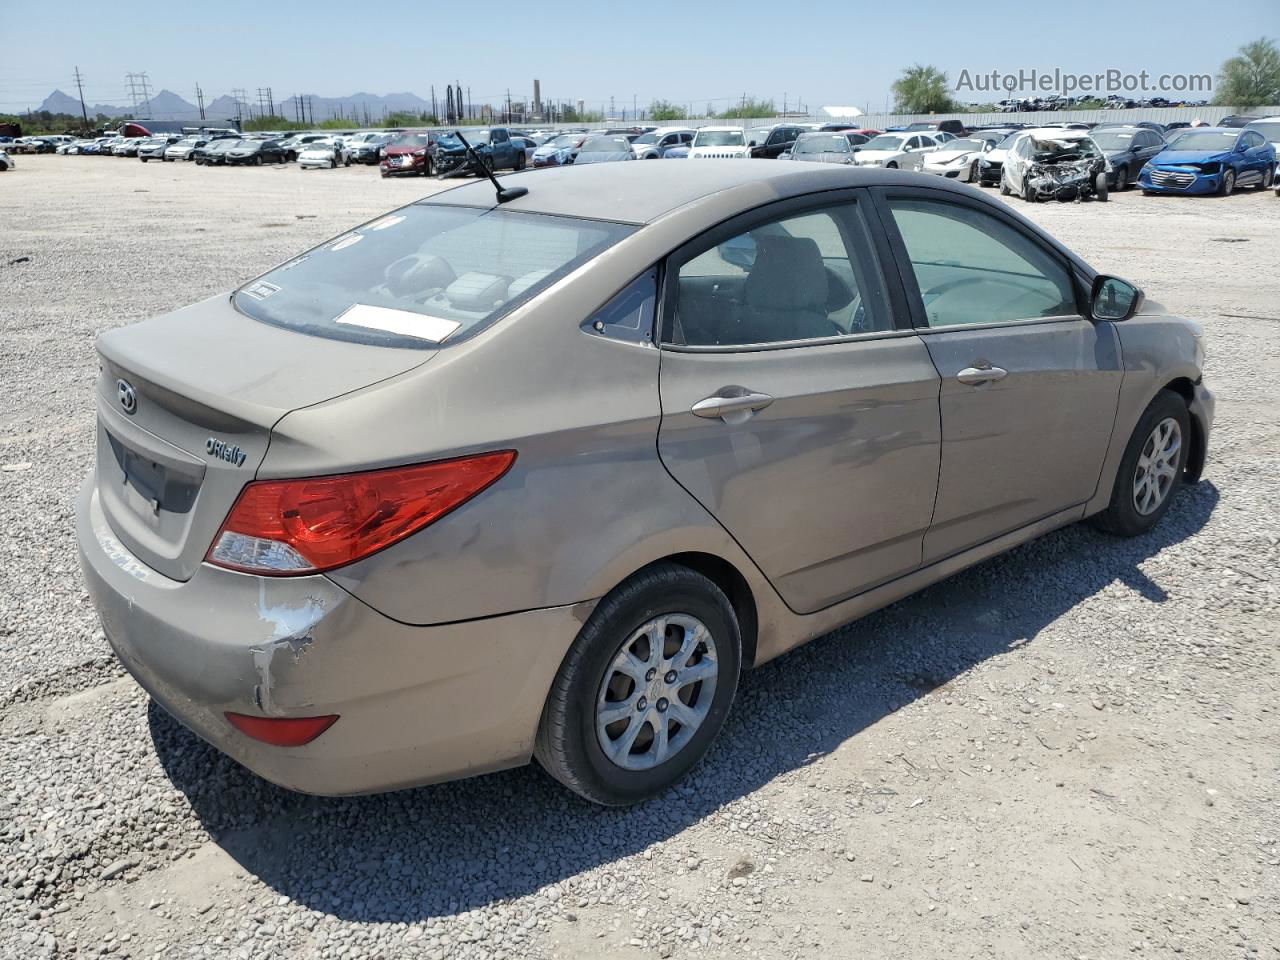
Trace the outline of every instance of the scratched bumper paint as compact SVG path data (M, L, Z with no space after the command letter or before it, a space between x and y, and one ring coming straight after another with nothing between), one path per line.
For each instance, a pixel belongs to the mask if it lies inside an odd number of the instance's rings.
M408 626L384 617L323 576L263 578L202 565L187 583L168 579L136 559L110 531L90 476L77 503L77 531L85 580L109 641L124 666L158 703L187 727L259 775L294 790L333 795L381 791L486 772L527 762L546 693L565 652L590 610L588 603L440 626ZM298 748L271 747L246 737L225 721L225 711L280 716L339 713L341 719L317 740Z

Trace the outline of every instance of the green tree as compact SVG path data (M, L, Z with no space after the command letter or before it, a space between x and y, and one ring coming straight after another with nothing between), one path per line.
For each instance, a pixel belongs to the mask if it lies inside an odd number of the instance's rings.
M719 114L712 113L708 116L717 116L724 119L742 119L759 118L773 116L776 112L776 107L773 100L758 100L749 97L734 104Z
M1264 37L1240 47L1237 55L1230 58L1223 63L1219 74L1215 103L1247 108L1280 103L1280 51L1274 41Z
M901 77L892 84L892 90L898 112L912 114L957 112L957 104L950 94L947 74L930 65L917 64L904 70Z
M241 128L244 132L263 131L275 131L307 129L307 125L278 115L258 115L242 120ZM193 125L197 122L191 121Z
M687 119L687 111L683 106L664 100L655 100L649 105L648 116L650 120L663 121L682 120Z

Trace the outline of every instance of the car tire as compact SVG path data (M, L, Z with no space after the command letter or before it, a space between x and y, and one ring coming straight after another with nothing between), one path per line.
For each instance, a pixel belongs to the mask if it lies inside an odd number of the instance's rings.
M1235 180L1235 174L1233 170L1229 170L1224 172L1220 181L1217 193L1222 197L1230 196L1234 190Z
M1154 528L1169 507L1175 492L1182 479L1191 438L1189 410L1183 398L1172 391L1162 390L1150 403L1135 426L1118 469L1110 503L1106 509L1089 520L1093 525L1113 535L1127 537L1138 536ZM1176 449L1169 453L1169 430L1176 443Z
M1272 186L1274 178L1274 168L1268 167L1264 172L1261 180L1258 185L1259 189L1264 191Z
M1012 195L1005 180L1002 175L999 184L999 194L1006 197Z
M1114 177L1114 188L1115 192L1121 192L1127 189L1129 172L1127 167L1123 166L1116 169Z
M700 761L723 726L736 692L741 664L741 637L735 611L724 593L712 580L682 565L663 562L643 570L614 589L598 603L564 658L546 700L534 746L534 757L550 775L587 800L612 807L635 803L668 789ZM708 664L696 681L678 687L679 671L687 668L676 661L690 644L698 644L688 656L697 656L689 670ZM675 719L673 702L692 720L686 728ZM651 644L650 636L661 630L662 645ZM601 712L618 714L612 722L602 718ZM606 743L618 745L613 757L606 750ZM661 738L659 723L668 734Z
M1109 199L1109 189L1105 172L1099 172L1095 178L1095 196L1098 201L1106 203Z
M898 169L898 163L891 161L885 164L885 169Z
M1028 203L1037 203L1037 196L1028 179L1024 181L1022 186L1021 195L1022 199Z
M526 165L526 159L523 153L519 153L516 158L514 168L514 172L519 172L524 170Z
M261 156L254 156L254 165L259 167L262 163L262 159Z

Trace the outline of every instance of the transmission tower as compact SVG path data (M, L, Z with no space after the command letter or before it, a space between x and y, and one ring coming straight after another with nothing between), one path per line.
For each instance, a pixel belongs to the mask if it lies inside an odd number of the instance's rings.
M129 90L135 116L137 116L141 104L145 103L149 105L150 98L149 83L146 71L138 73L126 73L126 80Z

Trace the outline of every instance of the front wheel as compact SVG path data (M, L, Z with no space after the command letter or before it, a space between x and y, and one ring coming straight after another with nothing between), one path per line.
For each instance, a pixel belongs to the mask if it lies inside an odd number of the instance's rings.
M741 640L737 618L725 593L708 578L684 566L664 562L639 573L610 592L594 610L565 657L545 704L533 752L540 765L565 786L594 803L617 806L635 803L668 789L700 761L723 726L736 691L741 663Z
M1231 195L1234 189L1235 183L1235 173L1231 170L1227 170L1222 176L1218 190L1218 195L1224 197Z
M1024 179L1022 187L1022 198L1025 202L1032 203L1037 202L1037 196L1035 191L1028 179Z
M1107 183L1107 178L1105 172L1099 172L1095 178L1095 193L1096 199L1102 202L1107 202L1109 198L1109 189Z
M1116 169L1114 176L1114 191L1120 192L1126 189L1128 184L1128 171L1126 167L1122 166Z
M1118 470L1109 507L1090 521L1096 526L1115 535L1130 537L1146 533L1156 525L1169 507L1173 493L1180 482L1185 468L1190 431L1190 416L1183 398L1167 389L1156 396L1135 426Z

